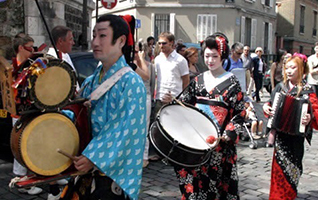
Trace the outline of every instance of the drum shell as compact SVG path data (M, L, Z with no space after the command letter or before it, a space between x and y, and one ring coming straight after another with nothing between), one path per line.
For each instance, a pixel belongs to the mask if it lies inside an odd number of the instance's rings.
M34 115L24 116L22 117L24 118L20 118L15 124L12 129L11 134L10 144L12 153L15 158L19 163L25 167L27 167L26 166L22 158L22 155L20 149L20 139L22 134L25 127L33 118L37 116L37 115L32 114ZM22 122L23 120L23 124Z
M149 137L151 142L154 146L157 152L162 156L166 158L174 164L187 167L196 167L201 165L207 162L209 158L210 153L208 149L205 151L191 149L181 144L176 144L173 138L171 137L162 130L160 130L158 120L151 125L149 133Z
M70 154L74 155L78 152L79 146L79 142L78 133L75 126L69 118L60 113L32 113L34 114L26 115L22 116L15 124L12 130L11 135L11 150L14 156L19 163L24 166L30 171L36 174L43 176L50 176L58 174L64 171L70 167L73 162L70 159L63 156L58 161L59 164L55 168L49 169L41 168L37 161L41 161L40 158L44 159L45 157L44 163L48 163L50 161L56 162L56 160L49 156L43 157L42 152L48 151L50 144L57 144L51 140L43 139L43 144L39 145L42 148L36 148L36 152L40 153L31 154L25 149L29 149L32 145L28 145L29 141L34 141L25 136L29 134L29 137L33 138L33 135L41 133L50 135L53 137L55 136L51 134L55 131L49 131L53 128L48 126L48 132L43 131L39 132L36 127L43 126L41 123L34 123L36 120L44 118L44 124L49 123L45 120L51 120L51 118L46 116L50 115L54 115L52 119L58 118L58 123L64 122L61 124L69 128L65 130L70 130L69 134L61 139L72 138L72 144L68 143L66 145L71 147L72 153L68 152ZM55 152L59 155L56 150L59 148L54 148L54 150L48 152ZM38 156L39 158L36 162L34 158ZM65 121L66 119L66 124L63 124ZM65 133L60 131L59 133ZM45 138L44 134L42 138ZM32 151L34 153L34 147Z
M196 167L201 165L205 163L209 160L211 152L218 144L219 140L218 139L212 144L208 144L205 137L212 135L218 138L219 130L213 121L204 112L197 108L189 104L185 104L186 109L184 107L174 103L172 103L163 106L159 111L156 117L155 121L152 125L149 131L149 137L156 150L161 155L173 163L181 166L190 167ZM188 136L182 131L186 131L181 123L187 123L190 121L184 120L179 121L175 118L184 118L183 114L194 114L189 116L189 118L201 117L202 123L206 123L207 126L200 124L198 125L204 127L203 133L211 132L207 135L199 136L194 132L198 130L191 125L194 134L198 137L191 139L192 135L188 135L189 139L187 144L184 139ZM176 110L182 111L183 108L187 112L179 114L174 116L175 111L174 107L179 109ZM198 143L193 143L192 139L199 139L200 143L198 147ZM168 127L170 123L175 125L173 126L178 128L171 129ZM168 110L171 105L172 107L171 111ZM209 130L204 128L209 127ZM163 118L167 117L167 119Z

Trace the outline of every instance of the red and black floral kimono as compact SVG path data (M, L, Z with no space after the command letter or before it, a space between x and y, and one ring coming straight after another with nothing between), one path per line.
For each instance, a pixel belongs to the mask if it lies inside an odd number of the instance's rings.
M183 101L194 105L205 112L213 120L220 130L219 137L225 135L231 139L226 142L222 140L212 152L210 159L204 164L199 167L192 168L179 166L174 166L179 183L180 188L182 195L182 200L188 199L191 200L234 199L239 199L237 166L236 162L237 158L236 144L238 140L238 135L235 131L235 127L238 122L242 122L244 116L243 112L244 106L243 97L239 83L237 79L232 73L226 72L217 78L213 78L209 71L197 76L190 84L187 90L183 92L182 97Z
M300 97L308 99L311 105L309 110L311 110L313 114L311 123L306 127L306 132L304 136L293 135L286 133L281 132L277 130L275 137L274 153L272 163L271 182L270 193L269 200L291 200L297 198L297 188L302 172L302 161L304 153L304 145L305 137L309 144L310 144L312 136L312 128L318 129L317 118L318 120L318 101L316 95L310 86L306 84L303 88L300 94ZM287 94L294 96L298 95L296 87L290 88L281 83L277 85L272 93L270 101L267 103L272 104L274 97L276 92L281 92L282 90Z

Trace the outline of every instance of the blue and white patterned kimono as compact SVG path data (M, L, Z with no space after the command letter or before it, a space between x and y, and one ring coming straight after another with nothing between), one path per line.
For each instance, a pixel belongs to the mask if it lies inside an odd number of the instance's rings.
M107 92L100 99L92 101L91 113L92 133L93 138L85 149L82 154L92 161L99 169L118 184L131 199L138 199L142 176L143 153L146 136L146 90L142 80L135 72L129 71L119 79L117 83ZM84 81L83 85L88 84L84 90L82 96L89 99L91 93L103 82L110 77L116 72L122 68L128 66L123 55L106 73L99 84L99 79L102 66L98 66L93 75L89 77Z

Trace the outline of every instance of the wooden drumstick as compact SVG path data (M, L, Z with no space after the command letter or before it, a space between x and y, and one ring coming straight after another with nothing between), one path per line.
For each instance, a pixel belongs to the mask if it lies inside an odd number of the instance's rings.
M77 160L75 157L60 149L57 149L57 152L69 158L74 161Z
M172 97L177 103L185 108L187 108L183 103L174 97Z

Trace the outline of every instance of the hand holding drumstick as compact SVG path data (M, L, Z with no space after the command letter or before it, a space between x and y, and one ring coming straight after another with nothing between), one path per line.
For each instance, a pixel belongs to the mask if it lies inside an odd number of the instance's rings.
M60 153L65 156L71 159L71 161L72 159L76 169L79 171L87 173L89 171L94 167L94 165L89 159L82 155L78 156L73 156L62 150L58 149L57 148L57 152Z

